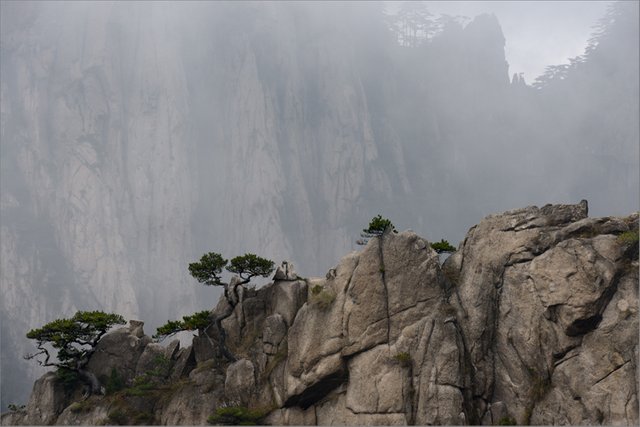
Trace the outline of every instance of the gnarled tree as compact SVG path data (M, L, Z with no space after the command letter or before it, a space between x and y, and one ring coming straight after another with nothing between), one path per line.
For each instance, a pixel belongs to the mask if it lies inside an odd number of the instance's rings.
M68 319L58 319L46 324L40 328L30 330L27 334L27 338L35 340L39 352L25 355L25 359L35 359L40 365L57 367L63 374L71 372L77 374L78 378L88 386L87 390L88 394L101 394L101 384L94 374L84 369L95 349L100 339L115 325L125 323L124 318L117 314L111 314L98 311L79 311L72 317ZM57 354L53 355L49 352L56 350ZM58 360L53 362L52 358Z
M189 271L192 276L201 283L208 286L223 286L225 299L228 303L224 312L216 316L207 311L199 312L192 315L183 317L183 321L169 321L158 329L154 339L161 340L178 332L186 330L198 330L212 342L211 338L205 330L215 322L218 334L218 347L222 355L230 361L235 361L236 357L232 354L226 346L226 333L222 325L222 321L231 315L236 305L241 302L243 293L243 285L249 283L252 278L258 276L266 277L274 271L274 262L250 253L232 258L230 262L222 257L219 253L210 252L202 256L199 262L189 264ZM236 274L229 283L222 281L222 275L223 269Z

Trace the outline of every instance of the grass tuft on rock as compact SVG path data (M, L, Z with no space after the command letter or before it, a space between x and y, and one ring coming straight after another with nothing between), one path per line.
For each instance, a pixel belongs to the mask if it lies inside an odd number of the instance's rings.
M216 409L215 413L208 418L207 422L212 425L260 425L262 419L268 414L267 410L256 409L252 410L244 406L229 406L227 407L223 407Z

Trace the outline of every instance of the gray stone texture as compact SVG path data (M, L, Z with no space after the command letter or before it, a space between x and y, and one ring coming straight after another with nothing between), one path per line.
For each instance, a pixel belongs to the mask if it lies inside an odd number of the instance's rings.
M284 425L428 425L495 424L512 420L520 424L591 424L638 425L637 365L638 355L638 243L619 238L620 233L638 229L638 214L623 218L587 218L585 203L525 208L489 216L470 229L458 251L441 264L426 240L412 232L390 233L372 239L362 251L348 254L322 278L280 280L259 289L243 288L232 311L223 299L213 313L232 313L223 321L229 349L238 359L232 363L217 356L215 327L208 328L208 337L196 337L191 347L181 349L176 341L163 348L141 333L141 325L115 330L102 339L88 366L96 375L109 374L112 366L128 379L153 368L153 360L162 355L171 361L170 393L151 402L159 422L171 424L202 424L219 407L244 405L267 413L262 422ZM93 422L103 409L99 404L84 417L71 412L54 374L48 373L37 382L25 414L3 415L3 423Z

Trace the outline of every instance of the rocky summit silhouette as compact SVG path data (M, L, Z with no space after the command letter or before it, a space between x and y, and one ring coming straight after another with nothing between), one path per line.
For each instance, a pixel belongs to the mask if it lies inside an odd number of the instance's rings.
M198 332L190 346L182 347L177 339L163 346L146 335L137 320L104 336L87 366L102 382L107 394L83 396L82 385L65 386L54 372L37 379L26 408L2 415L2 424L212 424L255 423L278 425L394 425L523 424L638 425L638 212L626 217L589 218L585 201L575 205L532 206L488 216L470 230L456 251L442 263L428 240L410 231L388 231L371 239L361 251L348 254L323 277L302 278L290 263L283 263L273 282L260 288L244 287L231 315L223 321L227 346L238 360L229 361L218 353L215 325ZM228 301L222 297L212 313L226 313Z

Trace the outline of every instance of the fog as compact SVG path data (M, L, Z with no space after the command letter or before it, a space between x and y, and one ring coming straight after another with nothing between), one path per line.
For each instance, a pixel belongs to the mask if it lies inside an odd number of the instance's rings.
M162 322L214 306L221 291L204 287L188 276L187 265L211 250L230 257L251 251L279 262L290 259L302 276L324 275L344 254L357 249L358 234L376 213L390 218L399 230L412 229L432 242L445 238L456 246L470 228L486 215L524 206L589 201L590 216L626 215L639 209L638 2L620 2L589 9L575 20L546 18L578 11L561 2L527 3L528 21L504 4L492 14L477 14L481 1L458 12L431 2L387 5L375 2L5 2L1 3L0 202L2 314L2 405L26 402L32 382L42 371L20 357L34 347L24 336L29 329L79 310L100 309L143 320L150 336ZM544 34L549 21L563 42L551 47ZM526 63L528 55L553 63Z

